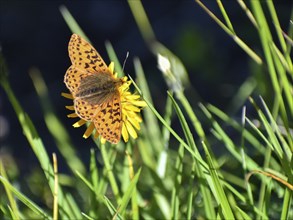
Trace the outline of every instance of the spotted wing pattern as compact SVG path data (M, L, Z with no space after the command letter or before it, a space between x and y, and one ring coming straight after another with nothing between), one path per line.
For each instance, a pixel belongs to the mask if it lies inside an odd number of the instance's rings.
M78 116L84 120L89 121L90 121L96 116L96 112L100 109L100 106L99 105L95 105L91 104L85 100L79 99L74 99L74 105L75 111Z
M120 96L118 89L117 79L115 79L103 60L96 50L87 42L79 36L75 34L73 34L70 40L68 48L69 54L72 64L67 71L64 78L64 82L72 94L74 99L74 107L77 115L84 120L93 122L97 131L103 138L112 143L118 143L121 137L122 119Z
M80 69L78 69L77 69L74 65L70 66L66 73L64 78L64 82L66 85L68 89L69 89L73 96L75 96L78 91L79 90L82 79L83 79L90 74L85 71Z
M122 120L121 109L120 96L118 91L117 93L113 94L113 96L109 101L109 102L103 104L101 109L98 111L96 116L93 121L98 133L104 138L110 142L115 144L119 142L121 136Z
M104 72L108 71L108 68L104 61L97 51L86 41L76 34L73 34L70 39L68 48L69 56L73 65L79 69L85 70L87 72L91 73Z
M77 92L77 91L80 86L81 80L88 75L97 74L102 72L109 75L113 78L113 77L104 61L95 49L87 42L79 36L77 34L73 34L69 42L68 48L69 56L71 60L72 64L67 71L64 78L64 81L67 87L74 96Z

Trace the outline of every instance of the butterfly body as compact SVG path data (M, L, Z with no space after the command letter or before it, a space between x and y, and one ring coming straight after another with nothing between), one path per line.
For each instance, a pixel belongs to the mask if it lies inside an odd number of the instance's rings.
M101 73L100 73L95 75L91 75L81 80L81 83L77 93L75 94L76 98L80 98L80 99L88 101L91 104L101 104L108 98L106 97L110 97L117 92L120 85L122 85L122 81L118 79L112 79L109 74Z
M118 143L120 139L122 126L121 99L119 91L119 87L123 84L123 80L115 77L96 50L87 42L79 36L75 34L73 34L70 40L68 48L69 54L72 64L67 71L64 78L64 82L74 98L74 106L76 114L81 118L87 121L92 121L94 124L97 131L103 138L112 143Z

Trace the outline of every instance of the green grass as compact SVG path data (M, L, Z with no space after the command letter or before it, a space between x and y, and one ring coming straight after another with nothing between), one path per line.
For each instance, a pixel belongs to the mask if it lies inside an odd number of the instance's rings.
M23 109L10 86L3 56L0 57L0 83L14 109L27 140L40 164L41 178L45 183L38 198L42 206L34 201L35 196L26 195L13 184L10 177L11 168L0 159L1 202L0 209L4 219L141 219L293 219L292 193L293 177L293 162L292 158L293 146L293 89L292 82L293 76L291 42L286 40L281 31L285 31L292 40L292 24L287 31L281 29L276 11L272 1L265 1L263 5L258 1L251 1L249 7L242 1L237 2L259 35L262 50L255 52L237 34L229 15L221 1L217 1L222 18L216 17L202 2L197 0L193 3L199 5L235 42L258 65L263 66L270 81L266 88L274 92L273 102L268 106L265 99L254 93L258 85L257 79L248 78L239 89L231 103L232 108L242 109L242 120L238 121L214 105L201 103L193 107L183 90L189 85L188 73L180 59L158 41L140 1L128 1L131 11L145 41L154 55L159 57L158 63L169 89L164 113L160 114L155 108L144 72L143 66L138 57L134 59L134 67L137 78L133 85L148 105L142 112L144 120L138 139L116 145L100 144L99 140L93 140L97 147L90 151L90 164L84 164L75 151L68 132L64 127L54 112L54 107L49 98L48 91L40 73L35 69L31 70L31 76L43 108L44 121L58 148L58 155L62 155L53 161L29 116ZM61 6L60 10L71 31L86 38L82 30L66 8ZM122 71L114 50L108 41L106 46L110 59L115 62L118 73ZM61 160L65 161L70 171L68 175L59 173L57 169ZM246 114L245 100L249 100L250 104L255 110L255 117ZM175 116L180 123L182 133L173 129L171 123ZM220 148L221 155L217 154L215 147ZM274 28L269 28L269 22L274 24ZM33 188L39 183L31 182ZM208 127L210 131L202 128Z

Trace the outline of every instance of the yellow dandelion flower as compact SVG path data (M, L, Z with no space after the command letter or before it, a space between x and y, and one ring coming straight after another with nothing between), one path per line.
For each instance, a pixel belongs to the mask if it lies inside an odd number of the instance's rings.
M90 123L82 137L87 138L95 131L94 138L101 136L102 143L108 141L112 143L119 143L121 135L126 143L129 139L129 135L135 139L140 128L140 124L142 120L139 114L142 108L146 106L146 102L142 101L139 95L129 92L129 88L131 81L127 80L127 77L117 78L117 74L114 74L114 62L107 66L96 50L87 42L78 35L73 34L69 43L69 54L72 64L65 74L64 81L71 94L62 92L62 96L73 100L74 105L70 106L66 106L66 108L75 112L68 115L69 118L80 118L77 122L73 124L73 127L79 127L88 122Z

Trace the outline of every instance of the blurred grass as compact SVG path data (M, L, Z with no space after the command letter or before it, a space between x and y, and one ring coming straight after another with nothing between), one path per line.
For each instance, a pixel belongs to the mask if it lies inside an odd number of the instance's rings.
M293 219L292 194L293 176L293 138L292 59L290 55L292 45L285 40L279 23L277 13L271 0L262 4L258 1L251 1L248 7L244 1L238 1L239 5L259 35L262 50L257 53L247 46L244 39L240 39L225 6L221 1L217 1L219 10L223 17L224 22L200 1L194 1L214 20L257 65L262 65L267 68L272 88L268 84L266 89L274 91L273 103L269 106L263 98L256 96L255 90L258 86L258 80L249 76L232 99L231 104L232 113L242 110L242 117L240 121L232 114L227 114L215 106L201 103L197 106L192 106L191 101L192 97L186 97L185 91L190 85L188 73L180 59L156 39L155 34L140 1L129 1L130 9L146 43L158 60L158 66L163 75L169 90L166 94L166 103L165 112L161 114L157 111L144 73L143 66L138 58L133 59L137 80L132 79L134 87L149 106L143 110L144 121L138 139L112 146L108 143L102 145L98 139L93 139L97 147L91 150L89 164L84 164L77 155L70 140L70 136L54 112L45 83L40 72L34 68L30 73L41 103L46 124L62 156L57 161L64 160L70 169L70 174L54 173L52 163L42 140L29 117L20 105L10 86L4 58L0 55L0 83L13 107L26 137L39 162L50 190L49 195L53 198L58 198L58 208L44 202L45 206L40 206L30 199L30 195L25 195L10 181L9 168L1 158L0 165L0 182L5 191L1 192L1 204L0 209L5 219L23 219L27 218L60 219L217 219ZM87 39L81 28L67 9L62 5L60 11L72 32L79 34ZM112 45L107 41L106 46L110 59L115 62L116 70L121 74L122 70ZM272 19L275 29L270 29L264 11L264 6ZM175 130L171 125L175 118L180 122L180 131ZM256 113L246 112L245 100L250 100L249 104ZM292 24L288 32L292 39ZM272 39L272 34L276 34L278 40ZM70 185L61 180L70 179ZM250 173L258 173L248 179ZM39 200L44 200L41 194ZM59 184L55 185L58 178Z

